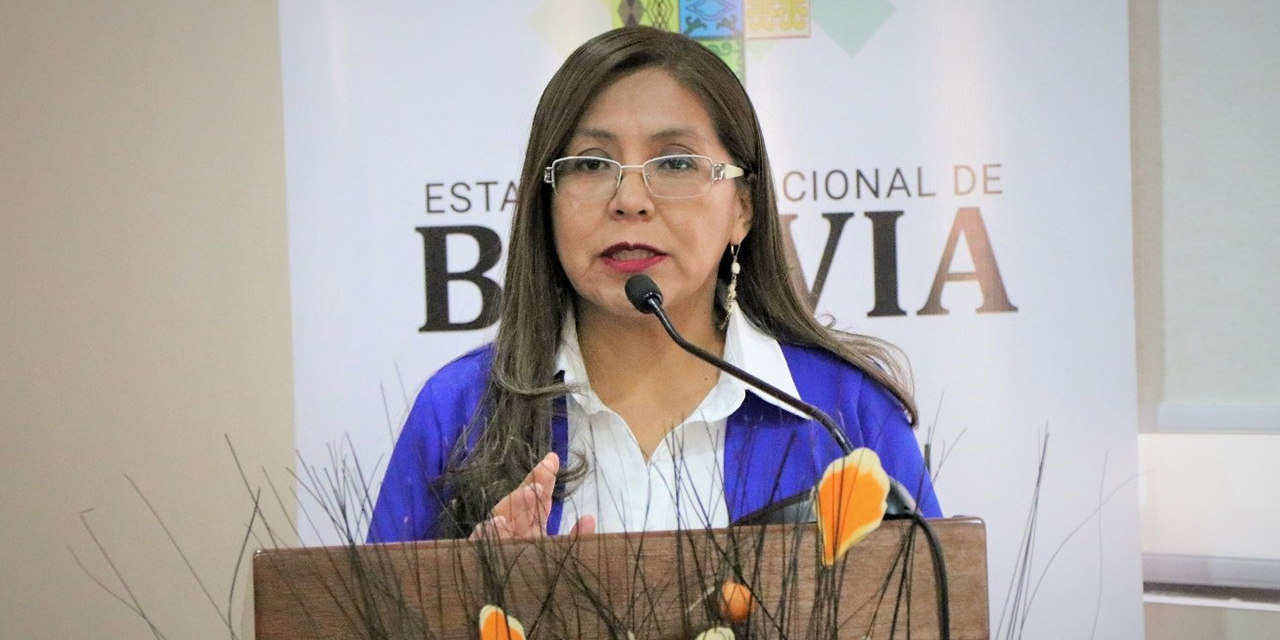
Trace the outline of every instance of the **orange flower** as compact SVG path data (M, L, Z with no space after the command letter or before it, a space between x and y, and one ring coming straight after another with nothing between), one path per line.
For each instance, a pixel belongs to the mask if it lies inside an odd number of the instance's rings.
M830 565L843 556L849 548L879 526L883 518L887 505L886 500L889 490L889 480L877 454L869 448L858 448L845 457L835 460L829 465L815 490L818 515L819 534L822 542L824 563Z
M479 640L527 640L522 624L515 618L507 615L501 608L491 605L486 605L481 609L479 619Z
M740 623L746 620L754 607L755 602L752 593L748 587L742 584L726 580L721 589L721 598L720 607L721 617L727 621L734 623Z

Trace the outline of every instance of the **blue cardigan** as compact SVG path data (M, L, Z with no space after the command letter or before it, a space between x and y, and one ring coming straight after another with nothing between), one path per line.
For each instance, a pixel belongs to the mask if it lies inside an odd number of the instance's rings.
M492 362L492 345L483 346L449 363L430 378L418 396L391 456L370 524L368 542L434 539L448 497L436 486L457 441L478 410ZM841 456L841 450L819 423L799 417L763 400L748 388L743 404L727 420L724 444L725 497L731 522L766 505L813 487L831 461ZM831 415L855 447L868 446L877 452L887 473L909 488L926 518L942 516L916 440L900 405L890 393L855 367L825 350L780 344L800 397ZM561 404L552 422L552 448L564 461L568 458L568 424ZM562 501L554 500L548 520L548 533L559 533Z

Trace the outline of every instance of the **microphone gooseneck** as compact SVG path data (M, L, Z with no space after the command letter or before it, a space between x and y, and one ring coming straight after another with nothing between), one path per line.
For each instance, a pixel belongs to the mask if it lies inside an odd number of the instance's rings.
M662 293L656 284L648 275L638 274L628 279L625 285L626 295L635 308L643 313L656 315L671 339L687 352L745 382L762 392L820 423L832 437L845 455L852 453L854 449L847 437L828 415L816 407L790 395L750 373L706 351L683 338L671 323L662 306Z
M673 326L662 305L663 297L661 291L653 280L645 274L635 274L625 282L625 293L635 308L643 313L656 315L668 334L678 346L697 357L818 422L842 450L843 455L848 455L855 450L842 429L838 427L832 418L820 409L789 394L746 371L708 352L683 338ZM887 515L901 517L916 511L915 498L898 481L890 476L890 488Z
M844 432L826 412L783 391L698 346L680 335L662 307L662 291L649 275L637 274L626 280L627 300L643 314L654 314L680 348L721 370L819 422L846 456L855 451ZM913 524L923 530L933 557L934 578L937 582L937 597L938 635L944 640L951 640L951 596L948 592L946 563L936 533L920 513L910 492L890 475L884 517L909 518ZM813 492L803 492L778 501L738 519L735 525L759 525L814 521ZM914 536L909 537L908 549L913 547Z
M625 291L629 301L642 313L656 315L672 340L684 350L820 423L839 446L846 457L854 450L846 435L825 412L814 406L786 393L742 369L706 351L684 339L673 326L663 308L661 291L648 275L637 274L630 277L625 284ZM925 532L932 556L937 588L937 612L940 638L950 640L949 594L943 551L934 531L920 513L911 494L894 477L889 477L889 487L885 517L908 518ZM803 492L775 502L739 519L736 525L806 522L814 519L813 492Z

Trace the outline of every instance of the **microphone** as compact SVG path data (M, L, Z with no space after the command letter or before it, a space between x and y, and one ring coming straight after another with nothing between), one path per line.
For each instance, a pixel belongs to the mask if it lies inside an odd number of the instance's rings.
M836 442L846 456L854 449L843 432L825 412L783 391L748 372L706 351L684 339L672 325L662 306L662 294L655 282L648 275L638 274L627 279L625 290L628 298L635 308L643 313L656 315L669 335L680 347L704 361L761 390L771 397L793 408L820 423Z
M852 453L854 448L843 431L830 416L815 406L789 394L746 371L685 340L673 326L662 305L663 299L660 289L650 277L644 274L630 276L624 285L627 298L640 313L655 315L674 342L684 350L821 424L845 455ZM806 491L773 503L741 518L733 524L768 524L810 522L816 520L816 512L813 507L811 492ZM890 477L890 487L885 518L908 516L916 510L915 500L896 479Z
M740 368L709 353L684 339L672 325L662 306L662 293L651 278L642 273L629 278L625 285L626 295L635 308L643 313L656 315L669 335L681 348L695 356L819 422L847 456L854 449L843 432L826 413L814 406L788 394ZM889 476L889 490L886 499L885 518L907 518L924 531L932 555L936 586L939 638L950 640L949 594L945 564L941 545L933 529L917 510L913 496L895 479ZM813 490L807 490L767 505L738 519L733 525L798 524L817 521Z

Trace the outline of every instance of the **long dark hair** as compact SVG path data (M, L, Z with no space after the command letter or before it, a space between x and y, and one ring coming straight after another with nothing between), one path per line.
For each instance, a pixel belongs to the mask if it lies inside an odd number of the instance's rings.
M910 392L910 376L897 349L879 339L836 331L821 325L785 274L789 273L771 173L761 129L747 93L731 69L712 52L688 37L647 27L623 27L592 38L571 54L547 85L536 108L523 166L512 223L492 369L478 414L445 479L455 501L454 516L463 527L481 520L496 501L514 489L550 448L554 400L568 391L555 380L555 364L563 319L573 303L574 292L560 264L553 239L550 188L542 182L543 169L562 154L585 110L601 92L621 77L641 69L656 68L666 71L701 100L734 164L746 169L738 188L747 190L753 213L750 231L740 247L739 306L755 325L781 342L822 348L841 357L887 388L901 403L914 425L917 411ZM583 469L565 461L561 479L576 477ZM727 279L727 269L721 268L721 281Z

